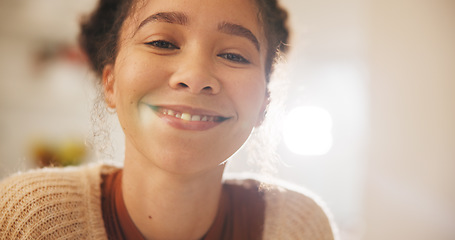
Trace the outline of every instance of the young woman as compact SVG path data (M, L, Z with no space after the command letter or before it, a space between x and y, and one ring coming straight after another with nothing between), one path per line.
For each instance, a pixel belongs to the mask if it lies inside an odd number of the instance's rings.
M277 52L286 50L288 31L285 26L287 13L272 0L101 0L97 9L82 26L81 45L89 57L93 68L100 78L107 107L115 109L125 135L125 157L123 169L100 165L61 169L47 169L17 175L6 180L1 184L0 221L0 239L291 239L333 239L332 227L325 213L317 203L306 195L270 185L266 190L258 190L259 182L254 180L231 180L223 182L224 161L236 152L245 142L254 128L262 123L269 100L267 86Z

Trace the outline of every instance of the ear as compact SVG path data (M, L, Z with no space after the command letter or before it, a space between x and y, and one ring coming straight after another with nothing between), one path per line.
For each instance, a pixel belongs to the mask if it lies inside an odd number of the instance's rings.
M109 64L104 67L102 75L102 80L105 100L109 108L114 108L116 107L114 99L115 92L115 88L114 87L115 81L113 72L114 68L112 64Z
M264 100L259 113L255 127L260 127L265 119L267 113L267 109L270 103L270 94L268 90L267 88L266 93L264 96Z

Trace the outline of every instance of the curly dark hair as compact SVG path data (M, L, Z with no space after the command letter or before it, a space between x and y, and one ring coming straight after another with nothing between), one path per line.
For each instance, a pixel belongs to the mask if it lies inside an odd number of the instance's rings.
M288 51L289 43L289 30L287 25L288 15L286 10L279 6L278 0L255 0L258 7L260 20L263 24L265 35L268 42L267 50L266 65L265 67L267 80L268 81L273 70L273 66L277 56L278 56L278 53L285 53Z
M97 7L94 12L83 21L81 25L81 30L79 38L79 43L83 51L87 54L91 68L96 73L98 77L102 76L104 66L114 62L117 55L120 30L125 20L130 13L133 5L137 0L100 0ZM265 35L268 42L266 68L267 82L273 70L274 62L279 52L286 53L288 46L289 31L287 27L287 20L288 16L287 11L280 7L277 0L255 0L259 13L259 19L263 24Z

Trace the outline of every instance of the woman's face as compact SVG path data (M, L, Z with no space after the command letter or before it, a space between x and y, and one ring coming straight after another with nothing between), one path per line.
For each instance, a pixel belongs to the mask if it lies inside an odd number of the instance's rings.
M126 19L120 34L119 49L115 64L106 66L103 73L106 99L110 107L115 107L126 138L126 159L131 158L153 164L163 169L176 173L193 173L213 169L237 151L246 140L254 127L262 120L264 110L267 104L265 69L266 42L253 1L241 0L149 0L138 4L131 16Z

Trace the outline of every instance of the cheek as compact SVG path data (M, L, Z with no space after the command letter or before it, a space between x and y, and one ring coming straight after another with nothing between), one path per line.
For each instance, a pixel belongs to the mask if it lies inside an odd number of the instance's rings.
M248 127L255 124L262 109L265 100L266 90L265 77L261 74L250 74L243 77L234 85L229 89L231 98L234 102L236 106L239 116L240 120L248 123Z
M118 70L116 74L117 88L118 97L124 102L128 101L130 105L136 103L148 93L163 86L166 82L165 80L169 77L169 73L164 66L152 58L137 54L134 56L130 56L118 66Z

